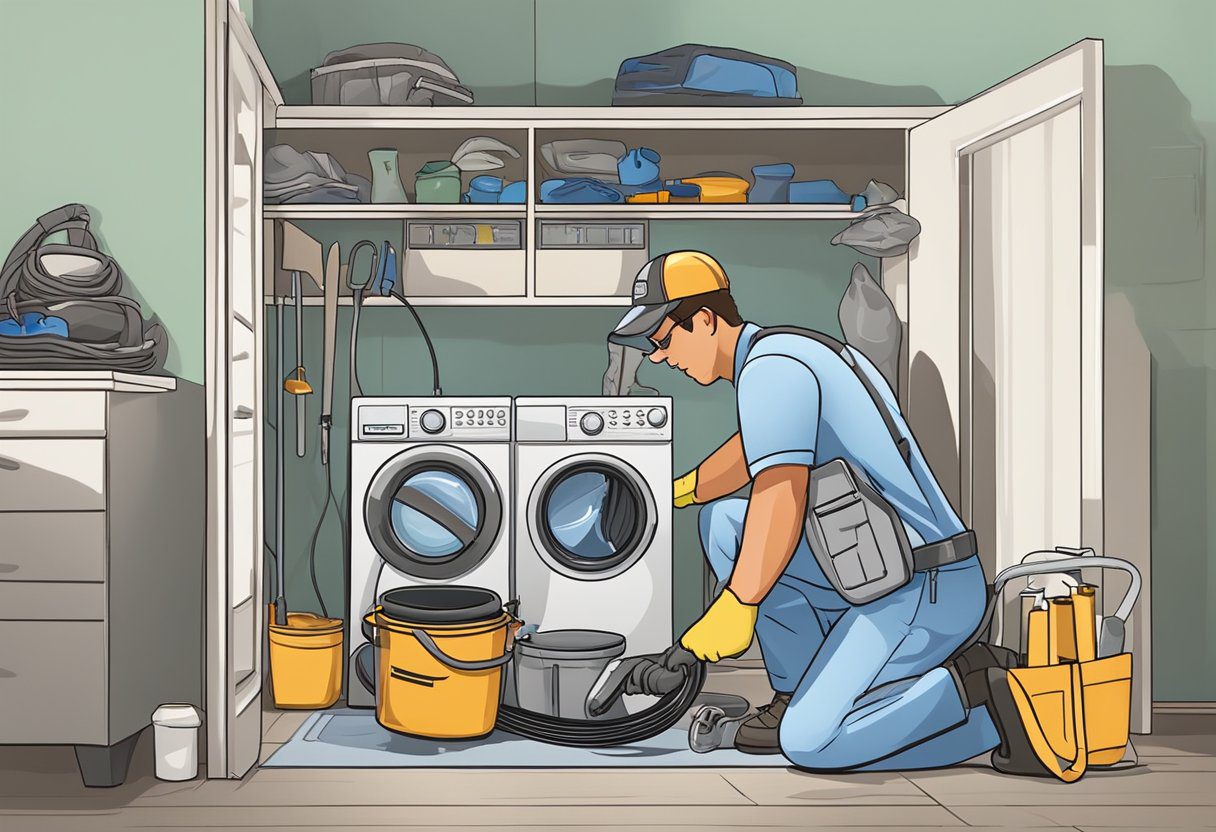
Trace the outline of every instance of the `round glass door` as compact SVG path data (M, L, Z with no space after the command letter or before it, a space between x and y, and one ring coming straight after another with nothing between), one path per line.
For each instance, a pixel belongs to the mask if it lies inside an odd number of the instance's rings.
M430 447L409 450L389 460L375 475L366 495L365 516L368 532L381 557L404 574L430 579L450 579L465 574L485 558L498 536L502 515L502 500L498 487L485 467L475 458L459 449Z
M599 580L619 575L638 561L653 537L657 517L654 500L649 488L636 470L616 458L590 454L563 461L545 472L535 485L530 499L529 520L534 541L550 566L564 574L584 580Z

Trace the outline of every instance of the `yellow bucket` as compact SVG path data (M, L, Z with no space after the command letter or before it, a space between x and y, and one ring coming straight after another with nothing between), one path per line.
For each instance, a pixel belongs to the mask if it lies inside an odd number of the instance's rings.
M512 658L508 650L508 630L515 619L504 611L499 597L492 591L454 585L427 587L408 587L385 592L379 605L363 619L374 630L377 655L376 686L376 719L383 727L398 733L427 738L467 739L485 736L493 730L497 719L502 687L502 667Z
M275 706L282 709L318 709L330 707L338 700L341 692L343 621L307 613L288 612L286 626L274 625L274 607L272 603L269 615L269 660Z

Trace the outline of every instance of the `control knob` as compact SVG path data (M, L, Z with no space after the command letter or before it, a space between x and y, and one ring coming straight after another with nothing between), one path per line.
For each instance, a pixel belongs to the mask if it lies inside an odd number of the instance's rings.
M420 423L422 430L429 434L434 434L438 433L444 429L446 424L446 419L440 410L432 409L425 410L420 418Z
M593 436L598 434L604 429L604 420L601 414L594 412L587 412L581 418L579 424L581 429L585 434Z
M667 423L667 411L663 408L656 407L651 409L646 413L646 418L649 425L654 428L661 428Z

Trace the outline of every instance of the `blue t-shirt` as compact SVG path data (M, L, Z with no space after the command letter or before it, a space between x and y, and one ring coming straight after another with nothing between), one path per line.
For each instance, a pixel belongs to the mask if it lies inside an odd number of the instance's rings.
M793 463L810 467L840 457L851 463L892 506L903 521L912 546L935 542L963 532L964 528L932 474L899 409L893 393L878 369L856 349L848 349L880 395L900 434L910 440L910 462L906 464L873 401L854 372L830 347L805 336L783 333L768 336L752 344L761 327L745 323L736 351L734 376L740 432L749 473L753 478L766 468Z

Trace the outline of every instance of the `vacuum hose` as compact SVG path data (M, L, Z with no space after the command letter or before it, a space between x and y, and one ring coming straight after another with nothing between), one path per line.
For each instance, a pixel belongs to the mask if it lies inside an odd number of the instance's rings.
M663 677L675 673L682 677L679 687L664 694L656 704L638 713L607 720L585 720L550 716L510 706L501 706L496 727L519 736L551 744L578 747L608 747L631 744L657 736L675 725L693 705L705 682L706 666L677 644L660 656L643 656L610 665L592 691L589 701L594 701L600 688L609 687L608 695L603 697L598 704L603 711L623 693L648 692L628 684L629 679L656 675L645 671L659 670Z

